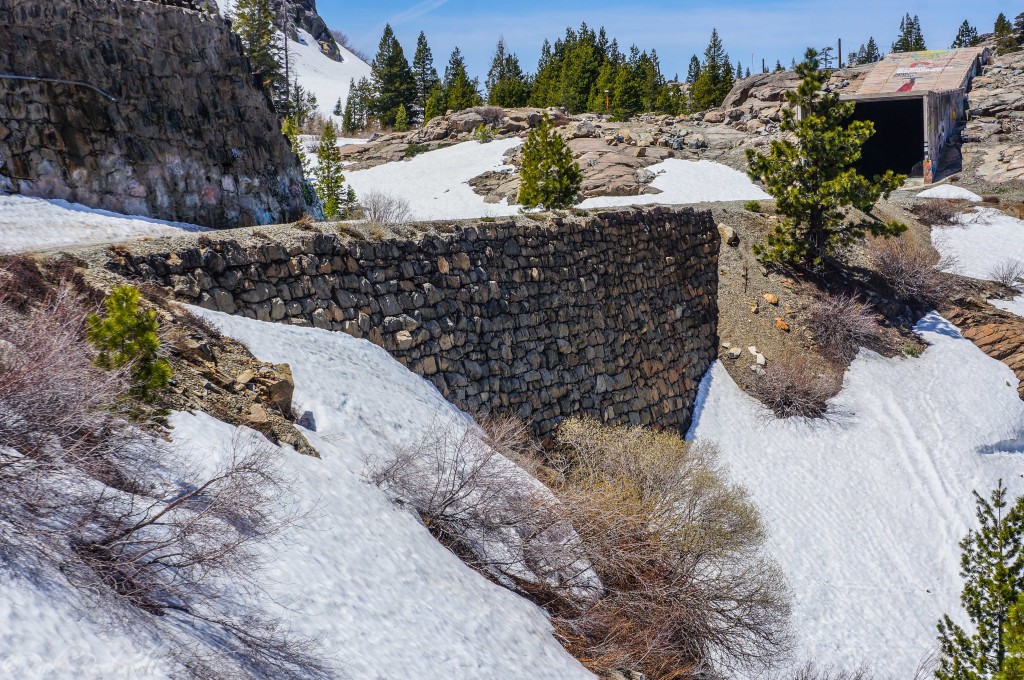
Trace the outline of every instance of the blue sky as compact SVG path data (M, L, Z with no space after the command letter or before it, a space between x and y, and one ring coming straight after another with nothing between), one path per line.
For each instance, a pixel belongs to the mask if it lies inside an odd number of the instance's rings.
M684 73L691 54L702 52L712 28L716 26L734 63L741 58L746 67L751 63L751 52L758 69L763 56L772 66L778 58L786 65L808 45L834 44L841 36L845 54L873 35L883 50L888 51L904 12L919 15L929 48L947 48L965 17L982 32L990 31L995 18L1002 11L1012 18L1024 10L1021 0L920 1L862 0L787 0L677 1L655 0L632 2L606 0L515 0L508 2L468 0L391 0L354 2L350 0L317 0L318 10L328 24L347 33L358 47L372 56L386 21L391 23L411 60L419 30L426 31L439 71L456 45L462 49L474 74L483 77L498 37L503 35L511 49L519 54L525 69L534 70L543 38L556 39L568 25L578 26L582 20L594 27L602 26L626 48L633 42L645 49L656 48L666 76Z

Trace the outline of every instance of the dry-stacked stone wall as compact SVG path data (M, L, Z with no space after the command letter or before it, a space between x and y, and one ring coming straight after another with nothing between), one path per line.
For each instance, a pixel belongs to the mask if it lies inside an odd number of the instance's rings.
M299 163L280 131L271 102L261 85L255 82L239 41L225 20L214 13L190 9L205 4L187 0L162 0L158 3L132 0L0 0L0 189L48 198L59 198L109 210L218 227L273 223L296 219L304 210ZM65 80L76 84L16 79L11 76Z
M448 234L427 234L413 240L352 241L333 234L278 230L244 238L201 237L139 246L120 254L113 266L132 276L162 282L177 298L215 310L273 322L283 322L343 332L377 343L412 370L433 382L446 397L463 409L517 414L533 423L539 434L549 434L566 415L589 414L614 424L641 424L685 431L689 424L699 383L717 353L717 263L720 239L710 213L684 209L651 208L599 213L542 224L526 220L475 224Z

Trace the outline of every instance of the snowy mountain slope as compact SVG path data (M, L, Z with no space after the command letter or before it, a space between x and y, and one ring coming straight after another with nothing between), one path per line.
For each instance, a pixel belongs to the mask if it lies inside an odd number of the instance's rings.
M262 360L291 363L296 386L295 401L298 410L311 412L318 431L304 433L322 455L322 461L287 452L287 471L297 478L296 490L305 506L313 509L310 523L291 536L292 545L275 557L273 593L282 601L295 601L298 613L284 612L296 633L324 634L325 643L351 678L373 679L486 678L572 680L592 677L555 642L543 611L483 578L438 543L412 514L395 508L379 490L363 481L364 457L387 455L389 443L412 442L439 420L465 418L428 383L416 376L375 345L338 333L260 322L197 310L230 336L242 341ZM217 442L229 442L233 429L204 415L176 414L173 419L175 441L208 447Z
M51 200L18 195L7 195L0 193L0 253L46 250L57 248L124 241L129 239L179 234L186 231L207 231L202 227L181 223L167 222L146 217L122 215L56 199Z
M847 371L843 391L831 402L836 415L830 422L779 420L736 386L720 362L705 377L691 437L717 441L736 481L746 486L763 512L771 533L769 548L788 574L796 594L795 619L800 659L850 668L863 662L882 676L911 677L920 661L935 645L935 625L943 612L966 624L959 608L959 539L975 525L972 489L986 494L1001 477L1015 496L1024 493L1024 458L1010 446L999 445L1024 437L1024 404L1017 396L1017 379L1009 368L988 357L939 316L931 314L916 329L931 345L920 358L885 358L864 350Z
M370 66L344 48L339 46L342 58L342 62L336 62L322 53L317 43L308 32L298 29L299 42L288 40L291 65L291 78L317 97L319 108L324 115L331 116L337 101L341 100L343 106L347 102L351 81L370 76Z

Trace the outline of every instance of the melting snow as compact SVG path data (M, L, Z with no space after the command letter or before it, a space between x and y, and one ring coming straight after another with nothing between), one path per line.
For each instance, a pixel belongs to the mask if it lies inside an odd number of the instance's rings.
M973 202L982 202L982 197L975 193L963 188L948 184L943 184L923 191L917 194L917 198L946 199L954 199L965 200Z
M973 212L961 215L959 225L932 229L933 244L940 253L953 259L954 264L949 268L962 275L980 279L990 279L992 267L1008 259L1024 262L1024 222L993 208L980 208Z
M657 174L651 185L663 193L633 196L599 197L589 199L580 204L580 208L594 208L654 204L685 204L709 202L770 199L769 195L754 184L745 174L727 166L706 160L692 161L677 159L667 159L647 169Z

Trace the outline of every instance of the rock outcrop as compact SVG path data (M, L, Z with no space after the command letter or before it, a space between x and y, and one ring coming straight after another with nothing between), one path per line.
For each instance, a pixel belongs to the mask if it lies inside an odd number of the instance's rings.
M984 67L982 75L975 77L969 94L970 108L969 122L962 133L964 166L978 179L996 185L1024 181L1024 52L994 57L993 63Z

